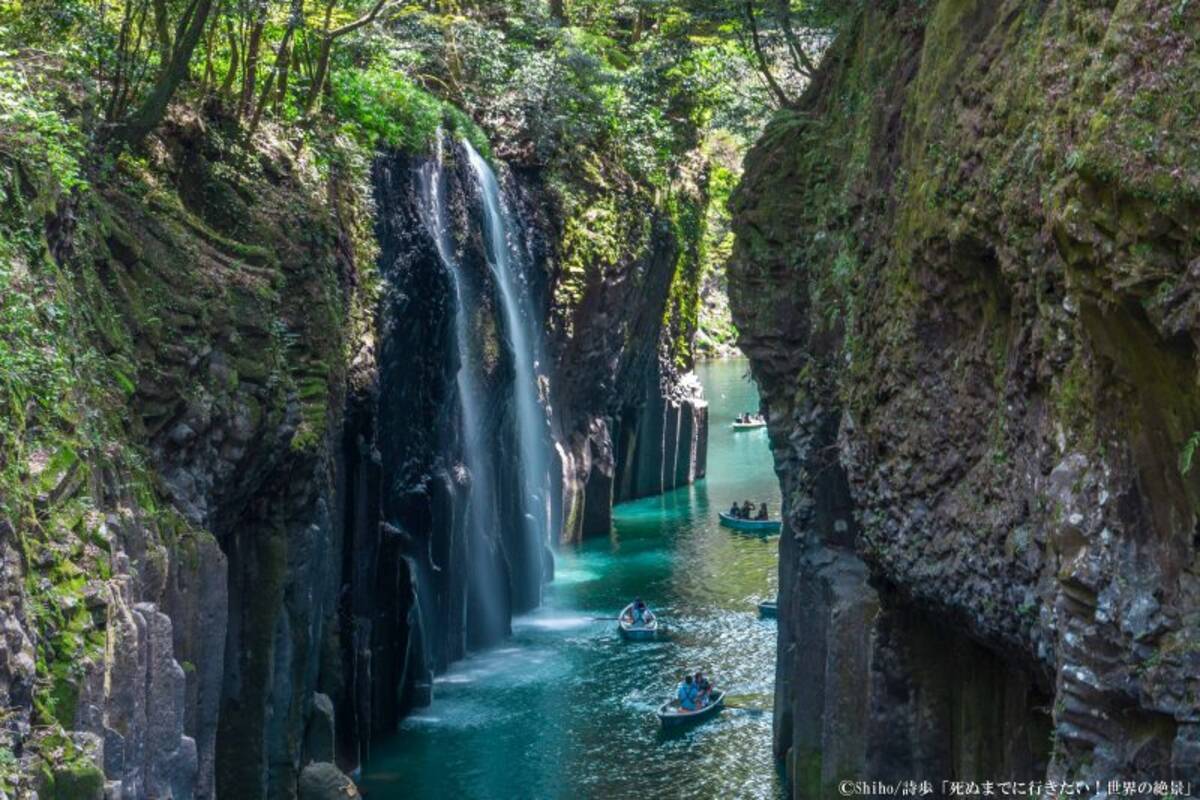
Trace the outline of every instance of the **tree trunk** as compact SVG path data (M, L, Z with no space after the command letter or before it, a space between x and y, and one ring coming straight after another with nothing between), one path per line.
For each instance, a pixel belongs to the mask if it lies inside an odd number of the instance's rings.
M784 34L796 71L809 78L814 74L816 69L815 65L804 50L803 45L799 40L794 31L791 24L791 13L790 0L776 0L776 17Z
M168 21L170 16L166 6L166 0L154 0L153 6L156 35L160 57L160 70L165 70L170 62L172 43Z
M769 89L781 106L786 107L791 106L791 101L782 87L777 81L771 71L769 62L762 47L759 35L755 10L753 0L746 0L744 7L751 35L751 39L759 70L766 81Z
M229 66L220 89L220 94L224 97L228 97L232 91L237 75L240 58L237 35L231 20L226 20L226 31L231 53Z
M281 55L282 61L280 68L277 95L276 94L275 104L276 110L286 102L289 83L292 60L295 56L296 44L294 40L287 49L283 51Z
M277 51L274 67L265 80L258 103L254 111L248 130L248 136L253 136L270 101L272 89L277 76L282 76L286 74L288 55L293 37L297 28L303 21L303 0L292 0L291 12L285 33Z
M377 0L367 14L352 22L332 30L328 29L330 14L326 14L326 28L322 38L322 42L316 72L304 105L303 114L308 115L315 105L316 100L323 90L327 79L332 47L335 40L375 21L388 0Z
M252 25L246 48L242 92L239 105L239 116L243 116L249 112L253 102L256 85L258 64L266 19L266 7L264 3L258 4L258 14Z
M213 4L213 0L193 0L191 4L191 15L183 32L176 42L168 67L162 73L141 105L119 128L118 139L129 146L137 146L160 124L178 87L187 76L190 60L196 46L201 39Z
M305 100L303 111L306 116L316 107L316 100L320 95L323 85L326 81L333 39L327 32L322 39L315 73L308 93Z

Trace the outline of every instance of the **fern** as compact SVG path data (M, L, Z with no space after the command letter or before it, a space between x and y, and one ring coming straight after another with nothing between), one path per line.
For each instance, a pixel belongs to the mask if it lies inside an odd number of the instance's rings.
M1187 475L1190 471L1193 464L1193 460L1197 447L1200 447L1200 431L1194 431L1182 449L1179 459L1179 469L1181 475Z

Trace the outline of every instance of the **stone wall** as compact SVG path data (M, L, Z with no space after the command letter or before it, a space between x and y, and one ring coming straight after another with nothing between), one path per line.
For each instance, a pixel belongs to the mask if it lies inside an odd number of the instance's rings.
M745 179L733 203L738 240L730 281L734 315L767 406L772 444L784 490L777 751L789 755L798 791L818 797L842 773L990 779L1008 773L1056 779L1195 779L1197 766L1198 519L1200 479L1190 465L1197 427L1195 291L1197 180L1195 83L1200 9L1166 2L952 2L876 4L849 10L833 46L798 107L778 116L748 158ZM880 687L942 686L909 708L950 709L924 726L879 718ZM853 652L866 657L855 681L813 694L812 685ZM971 733L944 752L935 747L950 723L994 734L995 750L982 751ZM942 640L947 646L896 647L898 630L910 641ZM850 732L891 746L862 751Z

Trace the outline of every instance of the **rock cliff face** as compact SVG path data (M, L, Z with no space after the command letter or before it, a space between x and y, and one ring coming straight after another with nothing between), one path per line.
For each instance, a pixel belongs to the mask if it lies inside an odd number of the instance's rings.
M687 375L692 366L691 343L695 335L701 266L699 252L707 198L703 170L693 165L677 181L675 201L662 210L635 188L624 186L595 191L590 207L575 220L543 200L532 208L555 246L549 251L550 336L555 414L553 424L557 462L554 476L563 497L561 532L564 542L609 532L613 503L661 493L704 477L706 468L708 409L697 382ZM582 226L590 243L601 242L597 252L579 246L571 230Z
M785 495L786 530L782 542L776 745L801 796L834 796L840 778L1197 780L1200 763L1200 541L1200 479L1191 467L1200 415L1196 384L1200 178L1197 144L1200 8L1158 1L943 2L872 4L851 13L799 108L776 119L749 157L734 207L738 244L731 275L732 309L769 413L772 445Z
M45 797L264 797L293 797L299 765L333 760L332 708L323 693L341 577L333 570L343 538L335 493L348 360L362 334L372 254L364 204L345 175L324 179L279 148L244 149L228 144L222 120L174 119L144 162L125 162L77 206L61 201L42 231L33 223L31 242L43 236L54 265L27 251L15 295L41 299L47 313L24 322L42 348L35 364L55 364L72 353L61 372L32 371L20 388L30 399L18 437L4 437L4 461L13 467L0 520L8 553L0 682L4 689L4 749L18 761L18 791L38 790Z
M327 175L278 147L245 148L215 119L175 119L154 142L147 161L122 163L103 191L82 204L46 202L24 164L3 162L8 202L0 204L0 226L29 243L3 271L15 296L31 298L27 320L5 304L3 322L25 350L3 351L9 381L28 398L20 427L0 427L0 704L0 792L36 789L45 797L296 798L343 781L334 765L353 770L408 709L430 702L433 673L506 632L512 615L535 606L554 567L547 546L523 539L510 361L482 237L480 198L464 154L455 147L446 166L446 195L458 261L478 300L468 310L486 398L483 423L493 457L496 525L483 545L467 536L469 485L455 377L460 365L453 337L457 309L450 276L422 214L418 157L380 156L371 175L335 168ZM569 311L556 302L561 229L537 176L499 170L528 257L524 279L546 317L571 317L571 334L550 326L550 357L539 368L546 411L544 447L566 455L550 472L552 532L607 531L609 505L617 499L669 488L703 474L704 403L679 375L662 324L678 286L680 244L669 225L654 226L643 255L587 289ZM481 567L501 578L485 602L469 583ZM582 486L589 487L588 525L583 524Z

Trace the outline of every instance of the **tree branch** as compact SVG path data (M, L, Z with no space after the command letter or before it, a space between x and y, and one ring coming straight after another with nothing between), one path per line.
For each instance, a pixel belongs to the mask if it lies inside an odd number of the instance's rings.
M791 100L771 72L769 63L763 50L759 34L753 0L745 0L744 9L751 34L751 38L759 69L766 81L771 93L775 96L782 106L787 107L791 106Z
M798 72L806 77L811 78L816 70L816 66L802 46L791 25L790 0L776 0L776 16L779 22L792 57L794 66Z

